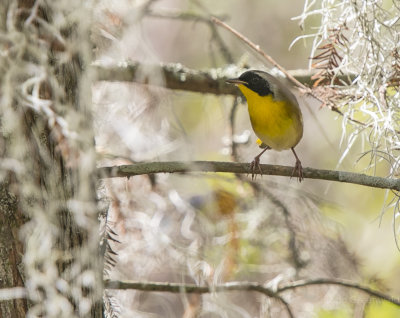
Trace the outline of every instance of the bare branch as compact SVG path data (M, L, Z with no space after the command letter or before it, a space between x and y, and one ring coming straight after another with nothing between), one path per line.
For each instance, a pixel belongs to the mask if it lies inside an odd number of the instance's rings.
M170 292L175 293L185 292L186 293L196 293L200 294L217 292L238 291L255 291L260 292L268 296L275 297L276 293L269 288L263 286L257 283L245 282L232 282L221 285L207 286L201 286L193 284L169 283L151 282L153 283L130 281L117 281L105 280L105 289L114 289L125 290L132 289L144 291Z
M369 295L392 303L400 307L400 297L396 297L390 296L381 292L362 285L357 283L345 280L338 279L324 278L320 278L318 279L314 279L302 280L286 284L278 288L278 292L281 292L298 288L303 287L314 285L336 285L349 288L355 289L363 292Z
M149 17L164 19L183 20L181 21L199 22L208 24L214 21L209 17L198 14L191 12L185 12L165 10L159 10L155 11L150 11L146 12L146 16ZM222 16L217 18L223 20L227 19L227 16Z
M145 291L180 293L195 293L200 294L218 292L241 291L252 291L259 292L269 297L278 299L282 302L286 303L279 294L286 291L314 285L335 285L358 290L376 298L384 300L396 305L400 307L400 298L391 296L379 291L357 283L341 279L325 278L319 278L317 279L311 279L301 280L289 283L283 284L276 289L269 288L262 284L251 282L231 282L219 285L209 286L200 286L192 284L170 283L163 283L157 282L149 283L129 281L116 281L106 280L104 283L106 289L114 289L125 290L132 289ZM0 289L1 300L22 298L25 297L25 289L20 287L14 288Z
M102 65L98 63L93 66L97 74L97 81L104 81L136 82L142 84L149 84L148 78L144 78L138 74L141 69L146 70L152 69L161 71L164 77L164 82L160 82L159 86L170 89L182 90L194 92L215 94L218 95L225 94L238 96L241 93L235 87L224 82L228 78L225 69L211 69L200 71L187 68L179 64L146 64L138 62L129 62L116 65ZM294 76L299 81L305 84L311 84L311 78L315 72L311 72L307 70L293 70L288 72ZM157 85L155 82L150 85ZM238 68L238 73L241 71Z
M132 165L125 165L104 167L98 168L98 172L101 178L122 177L129 177L139 175L159 173L174 173L197 172L224 172L242 174L249 174L250 170L248 163L221 162L209 161L202 161L184 162L173 161L169 162L160 162L140 163ZM308 168L304 168L303 171L304 178L325 180L355 184L384 189L400 190L400 179L395 179L371 176L363 174L349 172ZM262 174L269 175L274 175L291 177L294 167L277 165L262 164L261 167Z
M97 74L97 80L102 81L136 82L142 84L149 84L149 77L144 77L140 70L146 70L151 69L160 71L164 79L158 83L150 83L152 85L158 85L165 88L171 89L182 90L201 93L207 93L219 95L224 94L234 95L238 96L239 92L236 87L225 82L227 78L222 69L215 69L207 71L199 71L187 68L179 64L166 64L154 65L137 63L127 63L122 65L102 66L97 64L93 66Z
M240 291L253 291L261 293L271 298L277 299L279 301L285 306L286 310L291 318L294 317L289 305L278 293L267 287L257 283L245 282L232 282L221 285L209 286L200 286L192 284L168 283L148 283L128 281L113 281L107 280L105 283L105 289L114 289L125 290L132 289L144 291L170 292L175 293L192 293L201 294L217 292Z
M252 291L259 292L269 297L277 299L282 302L287 303L283 299L280 293L302 287L313 285L335 285L355 289L377 298L387 301L400 307L400 299L391 296L357 283L338 279L329 279L321 278L319 279L315 279L303 280L286 284L275 289L267 287L266 285L252 282L231 282L219 285L209 286L200 286L192 284L170 283L160 283L158 282L148 283L129 281L105 281L105 289L116 289L125 290L132 289L144 291L183 293L195 293L200 294L218 292L243 291Z

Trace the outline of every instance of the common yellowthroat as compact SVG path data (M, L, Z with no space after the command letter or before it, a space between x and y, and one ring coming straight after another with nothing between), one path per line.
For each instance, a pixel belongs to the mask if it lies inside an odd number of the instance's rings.
M301 163L294 149L302 137L303 133L303 123L301 111L299 105L295 96L288 88L272 75L263 71L251 70L242 74L237 78L227 80L228 83L234 84L241 90L247 101L250 120L254 131L258 138L257 142L263 150L260 154L255 157L251 164L252 177L254 177L256 167L261 173L260 162L260 157L268 149L280 150L291 149L296 159L295 166L292 173L292 177L297 173L298 179L301 183L303 179L303 172Z

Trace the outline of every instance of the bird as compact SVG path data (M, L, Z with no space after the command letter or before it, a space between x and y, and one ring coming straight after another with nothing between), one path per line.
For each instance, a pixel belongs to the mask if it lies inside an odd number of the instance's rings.
M253 180L256 173L257 168L262 175L260 164L260 158L266 150L271 149L279 151L289 149L291 149L295 157L296 161L291 177L296 174L300 183L303 179L303 169L299 158L294 148L299 142L303 135L303 121L300 107L295 95L291 92L289 88L272 75L266 72L258 70L248 70L240 75L239 77L226 80L226 82L237 86L245 97L247 101L249 117L254 132L258 138L257 143L263 149L260 154L255 157L250 166Z

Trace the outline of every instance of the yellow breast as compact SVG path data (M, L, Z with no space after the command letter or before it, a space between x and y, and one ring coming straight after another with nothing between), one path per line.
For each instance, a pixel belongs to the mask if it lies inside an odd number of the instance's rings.
M301 113L298 105L294 105L288 100L275 100L272 95L262 96L242 85L238 85L247 100L249 115L254 132L261 141L273 149L278 150L288 149L297 145L301 138L303 133L303 125Z

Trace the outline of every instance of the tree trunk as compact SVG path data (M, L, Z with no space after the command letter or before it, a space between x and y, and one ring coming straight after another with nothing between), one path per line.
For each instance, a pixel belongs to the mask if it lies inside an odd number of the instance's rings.
M18 286L22 287L24 284L24 279L22 270L22 264L23 246L20 241L18 236L19 230L26 220L23 214L18 208L16 197L11 195L8 189L9 183L0 184L0 288L8 288ZM25 317L28 308L27 299L17 299L0 302L0 317Z
M0 302L0 317L25 317L28 311L32 316L59 317L102 317L102 271L98 249L98 229L95 187L95 156L90 104L90 78L86 69L90 62L89 23L79 24L82 17L73 18L80 13L81 1L60 1L50 2L44 7L40 1L21 0L17 1L7 0L0 3L0 34L5 34L0 40L0 46L6 54L0 57L0 89L1 131L0 142L3 161L0 170L0 288L26 286L29 300L17 299ZM83 14L91 9L81 9ZM53 23L53 17L57 17L57 23ZM63 21L66 16L72 19Z

